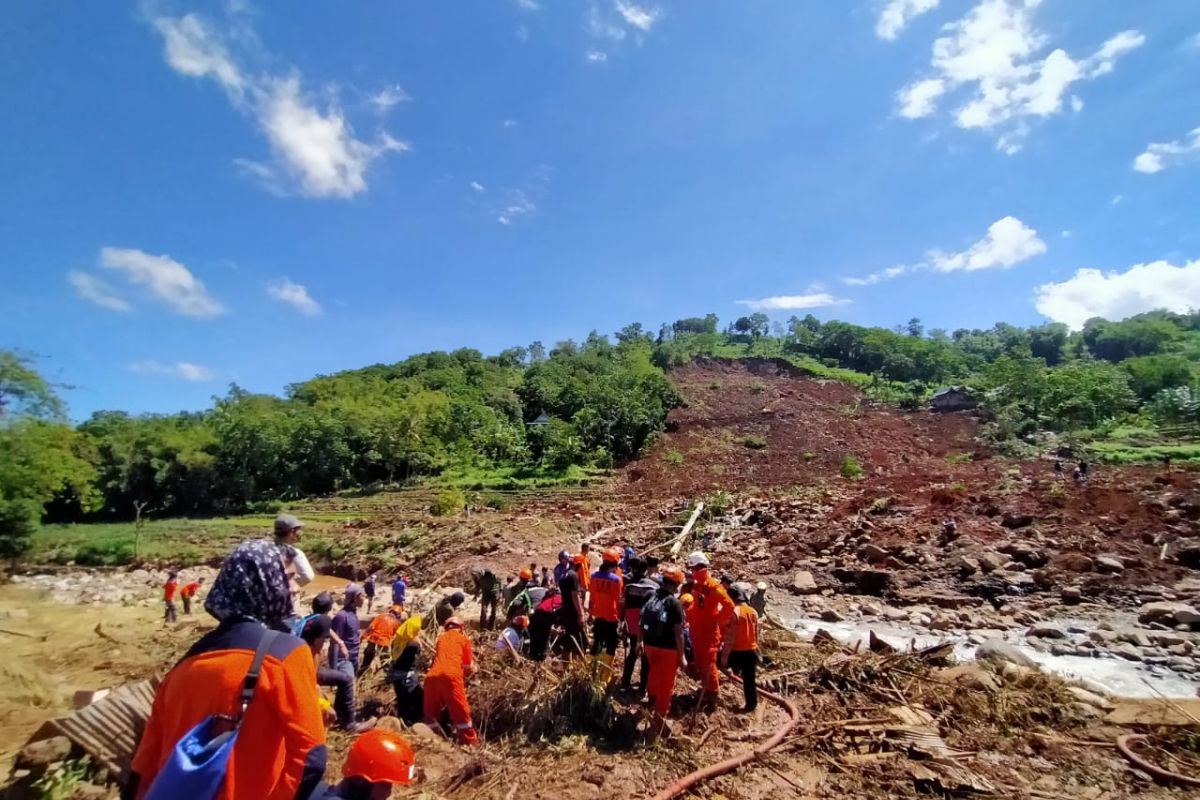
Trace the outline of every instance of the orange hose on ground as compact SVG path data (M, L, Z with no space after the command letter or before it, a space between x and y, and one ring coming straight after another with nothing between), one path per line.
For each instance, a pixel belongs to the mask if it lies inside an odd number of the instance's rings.
M769 738L752 750L717 763L697 770L677 780L655 795L652 800L670 800L680 796L702 782L734 771L753 760L764 756L781 743L800 721L799 712L795 705L788 699L765 690L760 687L758 692L761 696L782 706L789 713L789 719Z
M1188 786L1200 786L1200 779L1166 770L1151 763L1132 751L1131 744L1136 741L1144 741L1146 737L1138 734L1127 734L1116 738L1116 747L1121 754L1134 765L1163 782Z

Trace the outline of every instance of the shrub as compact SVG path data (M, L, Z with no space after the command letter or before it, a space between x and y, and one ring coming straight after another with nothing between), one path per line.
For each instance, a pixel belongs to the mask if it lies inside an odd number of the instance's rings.
M863 468L856 458L852 455L847 454L842 461L840 469L840 473L843 478L854 480L861 479L864 474Z
M87 566L119 566L131 563L134 557L132 543L121 541L102 543L90 543L80 546L75 553L74 560L78 565Z
M767 385L761 382L754 382L750 387L751 391L756 394L765 392L768 388Z
M967 463L971 461L974 454L967 452L962 453L951 453L946 456L945 459L948 463L956 464Z
M448 489L439 493L433 501L430 511L435 516L441 516L456 515L462 512L467 502L466 497L462 491L457 489Z
M483 502L484 506L490 509L500 511L506 510L510 507L511 503L510 499L504 495L500 494L491 494L486 496Z
M708 495L705 499L705 515L710 519L716 518L725 514L733 506L733 497L729 492L723 491L718 491Z
M284 504L280 501L276 500L265 500L263 501L251 502L247 504L246 509L249 514L260 514L264 515L277 514L282 510Z
M814 460L818 456L813 452L804 452L801 457L806 461L810 461Z
M868 508L868 512L874 514L880 514L889 510L894 499L890 496L886 496L875 499Z
M758 450L765 449L767 446L767 441L765 437L754 435L749 435L742 438L742 444L748 448Z
M669 464L673 466L679 466L683 465L685 460L683 455L679 450L672 449L665 452L663 458Z

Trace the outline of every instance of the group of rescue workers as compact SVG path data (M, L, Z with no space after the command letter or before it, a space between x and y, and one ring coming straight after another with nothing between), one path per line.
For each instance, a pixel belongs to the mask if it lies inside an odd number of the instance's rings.
M478 743L465 686L476 669L471 640L460 612L467 592L455 591L436 602L431 619L405 610L409 580L401 576L391 583L391 604L372 618L364 635L358 612L375 604L376 576L346 586L337 613L330 592L317 593L307 616L296 609L301 589L316 577L298 544L303 524L290 514L277 517L274 540L243 541L225 561L203 606L220 624L195 644L159 685L149 720L136 753L125 797L320 798L375 800L389 796L392 785L412 781L413 749L398 733L377 728L364 732L355 717L355 681L382 656L396 697L396 716L409 725L422 721L467 746ZM544 660L550 652L568 659L591 656L607 676L621 642L626 650L619 687L649 701L652 734L664 733L679 669L685 669L700 682L699 709L716 709L722 667L742 677L746 713L757 706L758 620L765 607L765 584L752 585L713 575L705 553L692 552L682 569L637 556L632 548L607 547L597 557L585 543L577 554L561 551L554 571L531 564L506 583L490 567L473 568L469 590L480 601L480 629L493 628L502 602L505 626L495 642L517 662ZM357 734L338 785L324 785L326 724ZM437 633L427 671L420 675L421 633L427 624ZM172 573L163 589L167 620L173 621L177 576ZM319 695L319 685L336 691L332 707ZM197 788L198 776L217 777L210 788ZM198 585L184 596L188 607Z

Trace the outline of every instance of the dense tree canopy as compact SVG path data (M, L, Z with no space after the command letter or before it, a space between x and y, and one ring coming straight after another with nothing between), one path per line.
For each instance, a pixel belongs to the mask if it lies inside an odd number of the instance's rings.
M255 503L328 493L339 489L402 482L456 468L607 466L636 457L664 428L667 412L681 402L664 370L698 357L778 357L821 377L853 381L881 401L917 406L939 385L964 382L984 398L999 437L1023 436L1037 430L1077 431L1099 426L1133 412L1165 425L1200 424L1200 316L1154 312L1119 322L1092 320L1077 334L1058 324L1021 328L1001 323L984 330L927 331L918 318L891 330L795 316L782 326L757 313L735 319L720 333L716 314L665 323L655 338L639 323L627 325L610 338L593 330L581 343L565 339L548 350L539 340L489 357L473 349L419 354L401 361L321 376L288 387L284 397L253 394L234 386L207 411L134 417L119 411L101 411L73 428L65 422L63 404L28 359L0 350L0 556L19 556L37 519L131 518L138 507L162 516L237 511Z

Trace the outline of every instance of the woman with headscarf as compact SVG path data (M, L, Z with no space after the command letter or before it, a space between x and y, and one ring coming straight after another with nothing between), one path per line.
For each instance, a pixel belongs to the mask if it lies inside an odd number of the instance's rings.
M217 628L203 636L167 675L157 689L152 709L132 763L132 775L122 796L143 798L170 758L177 743L205 719L215 717L242 721L218 796L223 800L246 798L277 800L307 797L323 778L326 760L325 731L319 701L314 660L306 643L287 633L285 619L291 612L291 596L281 552L268 540L251 540L241 543L226 560L205 602L205 610L220 622ZM266 649L252 701L242 711L240 699L244 681L259 648L269 631L278 631Z
M413 615L400 624L397 629L391 644L391 651L396 657L389 670L389 679L395 692L397 716L407 724L411 725L422 720L423 712L423 690L420 677L417 671L417 660L420 654L421 647L419 639L423 622L422 615Z

